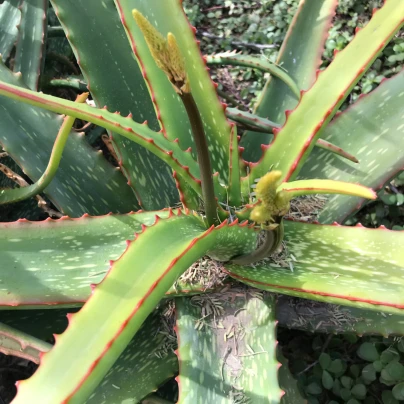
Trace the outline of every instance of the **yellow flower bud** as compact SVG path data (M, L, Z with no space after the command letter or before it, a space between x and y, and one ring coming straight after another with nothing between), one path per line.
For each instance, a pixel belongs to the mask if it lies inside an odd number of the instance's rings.
M279 181L282 175L281 171L271 171L261 178L257 184L256 189L256 194L259 199L265 204L273 204L274 200L275 200L277 187L279 186Z
M262 227L268 229L273 227L278 217L284 216L290 210L290 197L287 192L281 191L277 193L277 189L280 184L282 173L279 171L271 171L261 178L256 187L256 196L262 202L253 209L250 215L250 219L262 225Z
M143 34L152 56L154 59L158 67L163 70L174 87L179 94L191 92L190 91L189 81L186 72L184 59L175 37L172 33L168 33L166 40L155 27L137 10L133 10L132 14L135 20Z

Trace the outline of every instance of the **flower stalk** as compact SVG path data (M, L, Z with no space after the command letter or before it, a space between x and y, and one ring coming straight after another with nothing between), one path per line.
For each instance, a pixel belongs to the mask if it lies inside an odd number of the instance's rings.
M133 10L133 16L143 34L150 51L158 67L164 72L182 101L190 121L192 132L196 147L197 160L200 170L202 194L206 218L209 226L219 224L217 213L217 205L214 190L212 167L210 159L207 140L202 121L197 105L191 91L189 80L186 72L184 59L175 37L172 33L168 33L167 39L163 37L149 21L137 10Z

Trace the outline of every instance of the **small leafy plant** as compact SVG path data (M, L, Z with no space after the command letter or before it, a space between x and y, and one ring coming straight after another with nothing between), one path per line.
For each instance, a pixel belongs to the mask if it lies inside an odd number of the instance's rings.
M368 336L358 339L356 335L350 333L336 336L330 335L318 335L309 341L307 335L297 332L288 343L288 355L292 372L296 375L299 387L306 393L308 400L311 404L327 402L334 404L339 402L356 404L361 403L374 404L378 402L398 404L403 398L402 391L404 372L402 353L403 349L402 337L391 337ZM309 364L305 361L309 358Z
M178 373L179 402L275 403L285 399L295 403L303 400L281 367L279 387L275 331L275 298L272 292L364 309L363 313L383 312L400 316L404 307L402 232L340 225L369 199L377 199L376 191L403 169L402 153L404 74L399 72L338 116L337 112L347 96L404 23L403 0L387 0L370 21L324 70L318 70L324 43L336 6L335 0L300 3L276 63L232 52L203 58L179 0L84 0L50 0L75 54L83 77L65 79L63 85L78 89L76 102L37 91L41 72L48 1L2 3L0 16L12 26L2 33L3 62L0 66L0 141L5 151L32 181L30 185L0 190L0 202L7 205L43 193L66 216L33 223L25 219L0 224L1 305L10 311L1 334L5 335L2 351L30 358L40 364L33 377L19 383L15 403L139 402L166 380ZM272 74L253 114L222 105L205 64L216 63L258 66ZM231 278L250 286L242 287L233 281L217 294L181 275L206 255ZM119 169L89 146L84 136L71 131L76 118L106 129ZM316 220L291 221L289 212L313 195L330 195L318 210ZM155 310L166 295L175 297L176 339ZM84 305L78 312L67 314L68 328L56 337L53 347L41 340L51 332L61 332L60 311ZM205 281L211 277L210 267L199 266ZM287 269L276 263L280 253L286 255ZM10 56L15 41L14 71L10 70ZM239 138L237 131L240 124L249 130ZM23 315L16 308L37 310ZM383 322L376 323L375 332L382 332ZM171 352L177 338L177 357ZM90 94L80 91L86 85Z

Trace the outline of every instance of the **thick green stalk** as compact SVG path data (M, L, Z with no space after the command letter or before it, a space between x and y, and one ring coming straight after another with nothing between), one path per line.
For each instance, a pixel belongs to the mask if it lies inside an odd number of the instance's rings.
M271 231L266 231L265 239L262 245L252 252L252 253L233 258L231 261L232 264L245 265L249 265L253 263L261 260L268 257L275 252L278 248L283 239L284 235L284 227L282 221L275 230Z
M75 118L70 116L66 116L55 141L47 168L39 180L35 183L26 187L11 189L0 190L0 204L12 203L27 199L40 193L49 185L55 176L58 169L67 140L75 120ZM76 102L82 103L87 99L88 93L84 93L77 97Z
M218 224L218 222L214 189L212 168L209 153L207 139L204 130L202 120L195 101L191 93L183 92L180 96L187 112L190 122L196 147L197 159L200 170L201 185L206 217L209 225Z

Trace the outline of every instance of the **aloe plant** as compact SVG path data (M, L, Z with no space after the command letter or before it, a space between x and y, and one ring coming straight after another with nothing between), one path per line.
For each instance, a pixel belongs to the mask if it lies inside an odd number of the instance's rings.
M404 1L388 0L326 69L319 71L320 57L336 6L336 0L302 1L279 53L278 64L233 54L203 57L179 0L103 0L51 1L82 72L77 91L87 82L88 93L79 94L76 102L39 92L45 50L47 1L8 1L0 5L0 19L8 22L0 32L3 60L0 66L0 141L5 151L31 180L31 185L0 190L0 203L10 204L43 192L64 216L43 221L20 220L0 224L1 305L3 310L2 351L40 362L32 378L19 382L15 403L99 403L140 402L164 402L152 394L162 383L178 374L179 402L251 402L255 403L304 402L283 364L279 377L276 349L276 300L272 292L352 307L352 316L375 318L373 311L403 316L404 232L345 226L344 222L404 167L402 154L404 71L399 72L338 116L338 111L349 93L404 22ZM255 63L273 73L253 114L225 110L205 63ZM205 255L233 279L218 295L180 276ZM76 118L107 129L118 167L90 147L83 135L71 130ZM289 208L311 194L329 194L315 223L290 220ZM157 307L165 296L175 297L177 339L163 328ZM281 249L289 254L290 269L281 267L275 259ZM380 321L370 331L402 330ZM12 72L7 59L16 41L16 63ZM236 123L249 129L240 139ZM56 332L54 346L43 342ZM177 358L172 352L178 341ZM67 312L68 325L62 322Z

